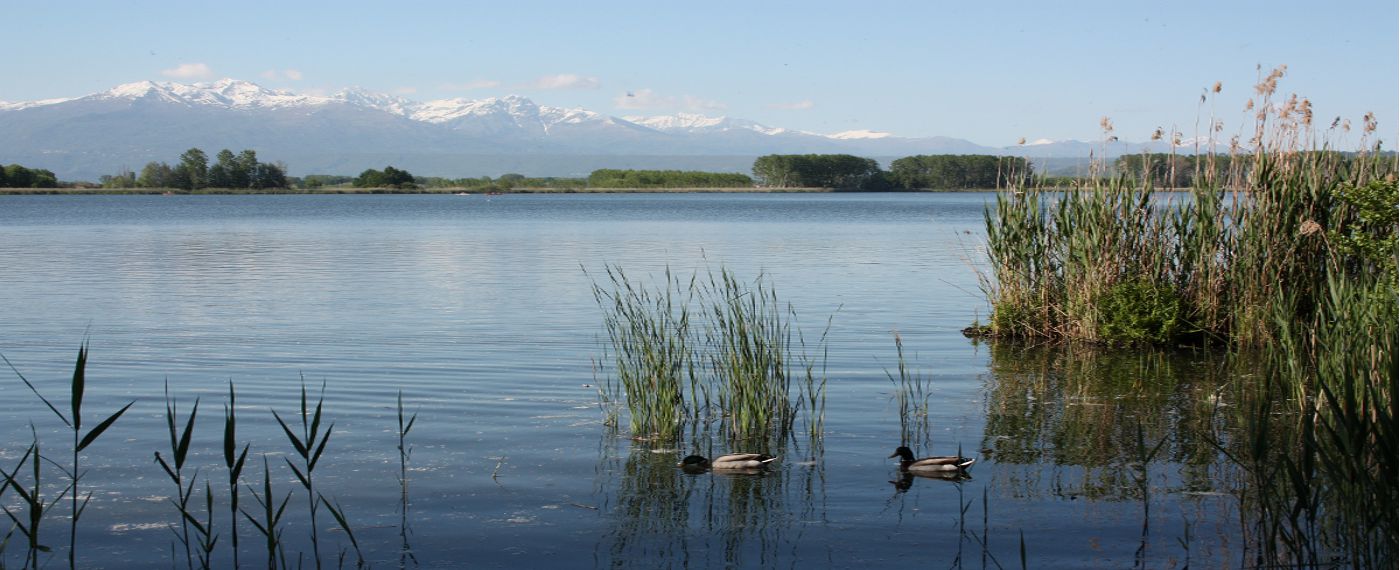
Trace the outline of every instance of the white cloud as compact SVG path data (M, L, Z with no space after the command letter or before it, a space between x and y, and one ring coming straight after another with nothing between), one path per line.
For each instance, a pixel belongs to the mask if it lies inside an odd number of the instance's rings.
M502 82L495 80L474 80L468 82L456 84L446 84L442 85L442 89L446 90L461 91L467 91L481 89L487 89L499 87Z
M273 69L262 72L259 76L269 80L283 80L300 81L304 76L300 70L292 69L279 70Z
M724 111L728 106L718 101L703 99L687 95L682 98L683 107L687 110L694 111Z
M777 103L767 105L767 108L781 110L806 110L814 108L815 106L814 102L810 100L800 100L802 101Z
M213 73L209 66L203 63L185 63L171 69L162 70L161 73L168 77L183 79L197 79L211 77Z
M614 104L617 108L634 110L649 109L680 109L690 111L723 111L728 107L720 102L687 95L681 97L657 94L654 90L647 88L634 91L629 91L614 98Z
M597 89L602 85L597 77L587 77L574 74L559 74L540 77L524 86L539 89Z

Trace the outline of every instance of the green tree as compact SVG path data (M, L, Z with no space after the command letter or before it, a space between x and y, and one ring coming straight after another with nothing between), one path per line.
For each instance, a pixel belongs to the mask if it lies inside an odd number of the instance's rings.
M760 157L755 161L753 169L754 178L763 186L784 188L789 187L818 187L844 189L870 189L882 185L881 172L878 162L871 159L842 154L822 155L809 154L805 155L769 155Z
M368 169L362 172L352 183L354 187L369 188L410 188L415 187L415 180L410 172L387 165L383 171Z
M147 164L143 167L137 182L139 186L147 188L171 188L175 187L175 177L173 169L166 163L153 161Z
M232 166L230 170L230 176L235 188L248 188L253 187L255 177L258 163L255 151L249 149L245 149L238 154L232 162Z
M31 187L32 181L32 177L28 169L18 164L12 164L4 167L5 177L9 187L20 188L27 188Z
M183 153L179 158L179 163L176 167L176 179L179 187L190 190L205 188L208 184L208 157L201 149L191 148Z
M253 176L251 178L250 187L257 189L283 188L287 187L287 181L285 172L279 165L266 163L256 163Z
M987 189L999 188L1011 182L1021 183L1029 179L1032 173L1032 166L1026 159L1017 157L1002 157L987 155L916 155L895 160L891 163L890 176L893 185L903 189Z
M235 166L235 156L229 149L222 149L216 156L216 163L209 170L209 179L208 183L210 187L221 188L232 188L237 187L234 179L232 170Z
M137 187L137 181L135 173L125 168L114 175L104 175L99 178L100 183L103 188L118 189L132 188Z

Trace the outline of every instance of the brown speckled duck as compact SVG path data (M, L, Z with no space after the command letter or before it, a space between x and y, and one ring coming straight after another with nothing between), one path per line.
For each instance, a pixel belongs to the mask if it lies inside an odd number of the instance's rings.
M699 455L691 455L684 458L677 466L688 471L702 471L706 469L724 470L731 469L758 469L766 467L769 463L776 461L777 457L756 453L733 453L719 456L712 460Z
M892 458L899 457L900 461L899 467L901 472L923 473L964 471L974 463L977 459L958 456L937 456L915 459L911 449L905 446L900 446L888 457Z

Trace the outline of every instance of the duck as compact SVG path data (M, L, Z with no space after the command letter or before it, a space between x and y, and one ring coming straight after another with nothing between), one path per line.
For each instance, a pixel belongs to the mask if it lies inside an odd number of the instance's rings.
M899 467L901 472L923 473L934 472L957 472L964 471L974 463L977 459L958 456L937 456L915 459L911 449L905 446L900 446L888 457L892 458L899 457L900 461Z
M687 471L702 471L706 469L727 470L739 469L743 470L760 469L765 467L770 463L777 460L777 457L758 453L733 453L719 456L712 460L700 455L688 455L677 466Z

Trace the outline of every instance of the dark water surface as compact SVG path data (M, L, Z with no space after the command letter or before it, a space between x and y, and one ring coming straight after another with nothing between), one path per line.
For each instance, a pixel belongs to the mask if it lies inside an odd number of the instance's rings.
M1235 499L1226 492L1220 456L1200 436L1218 430L1219 385L1209 361L1192 355L1086 356L972 344L957 332L985 311L976 276L986 194L331 196L0 196L0 351L63 409L76 349L86 333L92 341L85 417L97 417L135 399L132 411L83 455L93 503L81 521L79 559L84 568L170 565L174 488L151 457L167 447L162 392L166 380L183 409L202 399L191 464L216 485L219 568L230 566L219 409L231 379L239 391L240 437L252 443L258 487L265 455L279 495L298 484L282 459L292 452L268 409L293 415L303 377L315 394L323 383L334 435L316 476L318 487L344 505L369 560L376 567L846 567L873 562L976 568L1020 567L1021 537L1031 567L1238 566L1242 540ZM610 432L601 424L593 368L603 318L590 287L607 262L622 265L634 279L724 266L746 279L763 272L798 313L804 334L818 336L831 315L827 428L822 450L796 443L767 476L684 475L673 465L696 441L662 448ZM934 379L927 431L930 452L977 454L969 481L900 480L889 454L900 441L900 424L885 369L894 369L896 330L913 367ZM7 370L0 385L0 465L10 470L30 443L29 422L55 458L67 453L58 420ZM393 401L399 390L419 421L411 434L409 532L402 533ZM310 553L304 496L297 493L288 509L285 534L291 558ZM45 542L57 547L51 567L66 565L66 505L47 518ZM323 556L329 565L348 542L322 510ZM260 564L259 537L241 520L243 565ZM18 537L9 546L5 561L19 566L24 549ZM1142 462L1137 434L1162 451ZM44 475L60 491L58 471ZM405 535L413 558L400 556Z

